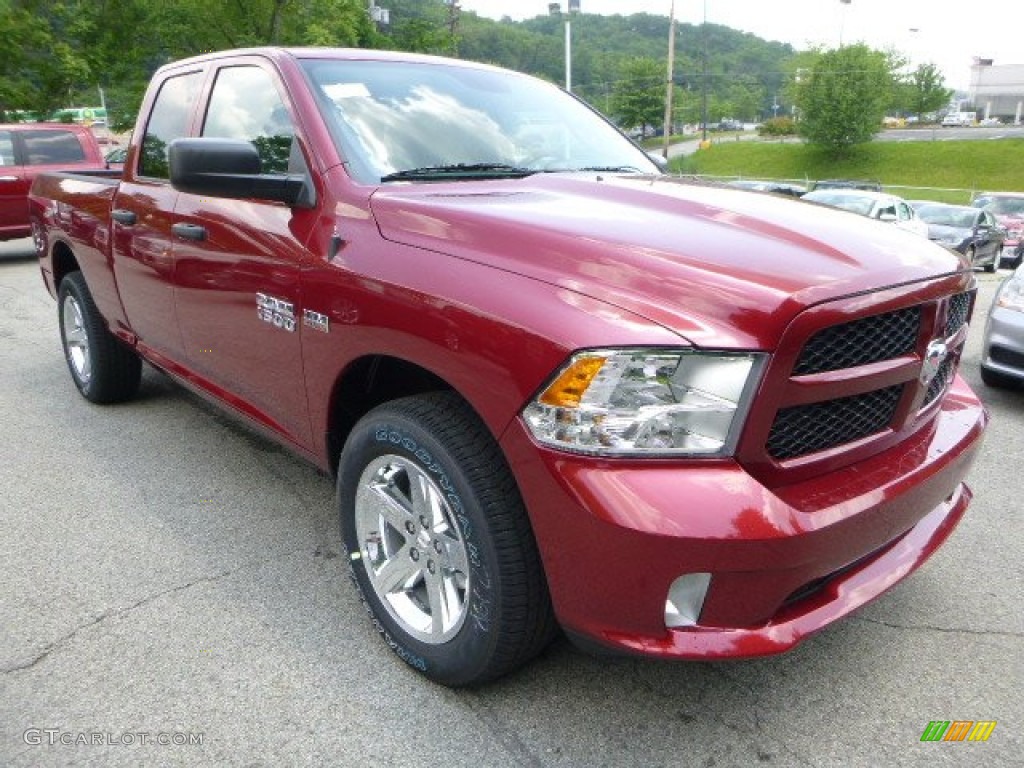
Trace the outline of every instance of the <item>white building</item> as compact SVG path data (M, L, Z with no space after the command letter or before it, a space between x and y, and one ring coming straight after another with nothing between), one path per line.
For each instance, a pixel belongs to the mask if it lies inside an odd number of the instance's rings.
M1019 124L1024 116L1024 64L994 65L994 60L976 57L972 66L969 90L969 97L980 118L996 117Z

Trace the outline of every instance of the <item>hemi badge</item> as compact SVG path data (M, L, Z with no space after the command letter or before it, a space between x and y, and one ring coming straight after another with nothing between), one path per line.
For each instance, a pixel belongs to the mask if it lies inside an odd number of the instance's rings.
M329 333L329 316L307 309L303 310L303 324L311 328L325 333Z

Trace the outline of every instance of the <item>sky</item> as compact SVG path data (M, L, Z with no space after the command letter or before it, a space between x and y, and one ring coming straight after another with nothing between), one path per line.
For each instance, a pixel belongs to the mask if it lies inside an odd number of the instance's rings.
M841 41L847 44L861 42L880 50L895 48L908 57L913 65L932 62L943 72L948 87L966 90L970 81L970 68L975 56L994 59L995 64L1024 64L1024 7L1016 0L971 0L967 2L932 0L851 0L847 5L837 0L675 0L675 17L680 22L700 24L706 9L707 21L754 34L764 39L788 43L798 50L817 45L836 48ZM498 20L506 15L516 20L547 14L548 0L458 0L463 10ZM672 0L580 0L582 12L602 15L644 13L668 16ZM563 11L568 1L562 0Z

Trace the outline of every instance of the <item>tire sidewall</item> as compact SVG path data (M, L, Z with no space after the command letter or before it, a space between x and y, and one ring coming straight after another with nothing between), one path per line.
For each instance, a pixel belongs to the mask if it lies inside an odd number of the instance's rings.
M473 678L487 666L497 642L496 618L501 615L497 554L487 530L487 519L472 485L448 450L426 430L407 417L378 409L357 425L346 444L339 466L338 493L342 533L352 577L375 627L393 652L408 664L431 679L451 686ZM356 496L362 472L373 460L385 455L396 455L414 464L432 479L444 494L452 510L465 547L470 570L466 617L457 634L449 641L437 645L422 642L405 632L383 604L369 580L365 562L361 555L354 514Z
M95 342L90 321L90 308L87 304L88 299L83 293L74 275L70 275L61 281L58 296L58 317L61 342L66 363L76 388L88 399L91 394L91 388L94 384L96 375ZM69 298L73 298L77 304L82 318L82 326L86 338L90 360L93 369L89 382L84 382L81 378L72 361L67 340L64 311L65 305Z

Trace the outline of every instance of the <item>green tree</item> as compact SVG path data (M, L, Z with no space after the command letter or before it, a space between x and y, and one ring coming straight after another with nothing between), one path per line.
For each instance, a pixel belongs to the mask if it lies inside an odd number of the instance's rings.
M817 60L809 73L803 72L797 93L801 135L810 143L825 149L831 156L840 156L852 147L869 142L880 129L883 117L892 97L894 77L887 55L859 44L824 52Z
M64 106L69 93L77 83L88 79L91 74L90 64L82 54L79 42L89 26L89 20L75 16L74 10L63 3L19 2L0 4L0 37L4 42L4 56L0 58L0 110L28 109L46 116L59 106Z
M918 66L911 75L908 85L910 100L908 110L920 118L923 114L936 111L949 104L954 92L945 86L945 81L941 73L934 64L926 63Z
M646 128L661 123L664 119L666 88L666 72L663 64L657 60L646 58L636 58L628 61L623 65L619 79L614 85L611 97L611 114L625 128L639 127L646 132Z

